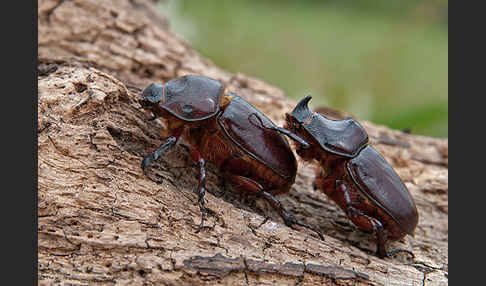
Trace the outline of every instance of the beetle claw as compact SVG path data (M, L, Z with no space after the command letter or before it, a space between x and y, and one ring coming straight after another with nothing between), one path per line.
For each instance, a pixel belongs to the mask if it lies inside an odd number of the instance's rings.
M153 159L153 155L151 154L147 156L142 160L141 167L144 171L151 163Z
M200 224L199 224L197 229L195 233L199 233L204 227L204 220L205 222L204 214L201 218L201 220Z
M144 171L144 173L145 177L146 177L152 181L157 184L162 184L163 180L161 179L155 179L150 176Z
M324 237L319 231L312 227L297 220L294 216L289 214L289 215L285 220L285 224L290 227L292 228L296 225L306 228L313 231L314 232L318 235L320 239L324 241L325 240Z
M198 191L199 195L198 202L200 206L201 216L201 221L196 232L197 233L198 233L202 230L204 226L204 222L206 218L207 212L207 210L205 206L205 202L204 198L205 190L206 189L202 188Z
M154 113L152 116L147 119L147 121L152 121L156 119L157 117Z
M301 226L313 231L314 232L318 235L320 239L324 241L325 240L324 237L321 232L310 226L299 222L297 222L297 225Z
M403 252L408 254L413 258L411 259L415 259L415 255L411 251L404 249L397 249L390 251L386 253L385 254L386 257L392 257L398 254L399 253Z

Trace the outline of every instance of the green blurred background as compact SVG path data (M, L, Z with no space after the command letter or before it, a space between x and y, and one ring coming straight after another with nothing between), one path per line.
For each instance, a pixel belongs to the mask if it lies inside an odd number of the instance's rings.
M248 0L234 1L212 0L169 0L160 6L161 11L168 16L173 31L186 40L205 57L210 59L217 65L231 72L241 72L256 77L281 88L290 97L297 100L308 94L314 95L310 106L315 107L324 105L351 113L359 118L399 129L410 128L413 134L420 134L438 137L448 137L448 1L430 0L421 1L375 0L342 0L338 1L298 0Z

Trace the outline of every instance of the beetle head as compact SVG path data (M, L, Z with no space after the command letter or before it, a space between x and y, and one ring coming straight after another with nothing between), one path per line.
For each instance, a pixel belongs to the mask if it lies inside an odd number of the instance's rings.
M140 97L139 97L138 101L144 109L151 109L152 106L158 104L162 101L163 90L163 86L161 85L152 83L147 87L144 89Z

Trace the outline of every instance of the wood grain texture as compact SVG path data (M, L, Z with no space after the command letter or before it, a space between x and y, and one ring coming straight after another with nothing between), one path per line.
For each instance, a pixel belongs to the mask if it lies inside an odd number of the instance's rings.
M221 80L233 91L257 107L276 123L282 125L285 113L291 110L296 102L287 98L280 89L245 75L228 73L200 56L185 42L170 32L169 22L155 11L155 1L104 0L60 1L38 0L38 58L38 285L329 285L448 285L448 140L412 135L367 122L361 122L370 135L374 147L381 152L399 174L415 199L420 219L415 235L390 244L388 248L404 248L414 251L415 260L402 255L382 260L373 255L375 244L374 236L360 232L347 218L342 211L322 194L311 190L315 165L300 162L296 182L289 193L278 197L283 205L299 219L320 229L326 237L323 242L308 230L287 228L276 213L264 201L232 192L215 169L209 165L207 203L209 213L206 229L195 234L200 217L196 194L197 174L184 141L150 167L150 174L164 178L163 184L158 185L144 177L140 166L142 157L160 145L163 126L160 120L148 121L135 99L146 85L153 82L162 83L173 77L191 73L201 74Z

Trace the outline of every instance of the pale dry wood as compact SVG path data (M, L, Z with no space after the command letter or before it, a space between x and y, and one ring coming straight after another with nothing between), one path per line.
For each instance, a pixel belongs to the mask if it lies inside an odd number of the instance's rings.
M160 133L163 127L159 121L148 121L135 99L143 87L152 82L163 82L173 77L193 73L214 77L226 83L228 88L244 97L279 124L283 124L283 114L296 105L277 88L244 75L228 73L201 57L186 43L171 33L166 20L157 14L152 1L46 1L39 1L38 135L38 280L40 285L60 284L87 285L129 285L138 284L159 285L261 285L448 285L448 140L411 135L363 121L375 146L395 168L416 200L420 217L415 236L390 244L390 248L411 249L417 257L413 260L405 256L383 259L374 256L374 236L358 231L337 207L322 194L311 189L315 165L300 162L297 180L290 193L279 197L286 208L303 221L319 228L326 235L323 242L306 229L293 230L285 226L275 212L264 202L232 192L214 168L209 170L207 199L210 212L205 230L195 234L200 215L195 192L197 170L193 168L186 143L182 142L151 168L150 173L165 178L160 186L145 178L140 168L142 157L161 143Z

